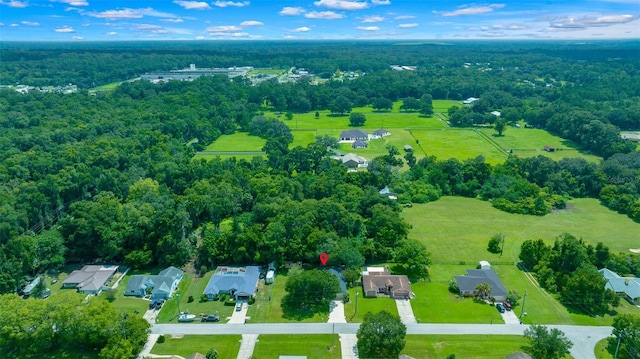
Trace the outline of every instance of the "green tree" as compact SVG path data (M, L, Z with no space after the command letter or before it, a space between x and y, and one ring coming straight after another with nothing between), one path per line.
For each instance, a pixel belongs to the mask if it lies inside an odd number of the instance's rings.
M364 125L366 121L366 116L362 113L352 112L349 118L349 122L350 126L360 126Z
M498 118L495 123L494 126L494 130L497 132L498 136L502 136L504 132L507 128L507 123L504 119L500 118Z
M484 299L488 298L490 293L491 293L492 288L490 284L485 282L485 283L478 283L474 289L475 292Z
M397 248L395 251L394 260L399 271L407 274L410 278L419 279L425 279L429 277L429 266L431 263L430 255L424 245L420 242L413 240L404 240L399 243Z
M421 104L419 100L413 97L408 97L404 99L403 98L403 103L400 107L401 112L402 111L406 111L408 112L417 111L421 109Z
M530 341L530 345L521 347L524 351L539 359L559 359L564 357L569 351L574 344L567 338L563 332L555 328L549 330L547 327L539 325L533 325L524 331L524 337Z
M290 312L298 310L308 311L311 313L328 310L331 300L335 299L336 295L340 290L339 281L336 276L327 271L314 269L315 270L302 270L290 272L285 287L287 293L283 299L283 310Z
M373 109L378 111L387 110L391 110L393 107L393 103L390 99L382 97L376 97L378 98L374 98L371 100L371 104Z
M218 359L218 351L213 348L212 348L208 350L206 354L206 359Z
M406 327L402 322L399 317L391 314L386 311L382 311L374 314L370 312L365 314L363 321L357 332L357 344L359 357L364 358L397 358L399 354L403 349L405 345Z
M609 344L609 352L618 352L618 358L623 359L631 359L640 357L640 316L629 314L621 314L614 317L613 324L612 337L608 338Z
M505 238L504 234L500 233L493 235L488 244L488 246L487 250L491 253L498 254L502 253L502 246L504 242Z
M352 107L352 105L350 101L345 96L339 95L339 96L329 103L329 107L328 107L332 114L335 114L342 115L351 111Z
M598 271L594 265L586 264L569 274L568 278L560 292L560 299L566 305L574 308L586 314L597 314L604 313L608 308L609 304L615 304L615 300L616 296L606 294L610 290L605 288L607 281Z
M528 270L533 270L536 265L544 258L550 253L550 248L546 245L542 239L536 240L527 240L522 243L519 258L523 263Z
M420 114L424 116L429 116L433 115L434 112L433 107L433 99L431 94L425 94L421 96L420 101Z

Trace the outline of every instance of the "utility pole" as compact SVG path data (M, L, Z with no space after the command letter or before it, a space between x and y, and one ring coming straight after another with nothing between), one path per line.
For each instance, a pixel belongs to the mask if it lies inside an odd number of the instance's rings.
M354 315L358 314L357 313L358 305L358 299L359 293L360 292L356 291L356 296L355 307L355 311Z
M519 317L520 321L520 323L522 323L521 319L524 313L525 301L526 301L527 291L525 290L523 298L522 308L521 309L521 313Z
M335 346L334 345L335 335L335 323L332 323L332 342L331 347Z
M622 330L619 334L617 343L616 348L613 359L617 359L617 357L623 334Z
M501 234L502 238L502 246L500 254L500 258L502 256L504 251L505 237L503 234Z

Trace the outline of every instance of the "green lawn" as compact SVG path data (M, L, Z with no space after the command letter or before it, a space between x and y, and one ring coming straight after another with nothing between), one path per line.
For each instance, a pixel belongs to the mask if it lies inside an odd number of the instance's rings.
M142 317L149 306L149 301L141 298L136 297L124 296L123 294L130 279L131 279L131 275L127 274L119 284L115 291L115 300L113 300L112 304L119 312L134 315L136 314ZM103 291L99 296L100 299L107 300L107 292Z
M579 152L576 145L572 142L553 135L546 131L541 129L521 128L508 127L503 136L497 136L494 130L486 128L478 130L488 136L500 146L505 149L511 149L516 156L523 157L530 157L543 155L557 161L565 157L572 158L583 158L591 162L599 162L602 158L597 156ZM542 150L547 145L560 150L553 152L549 152Z
M241 335L188 335L186 336L176 336L178 337L166 336L166 343L156 343L151 351L152 354L161 355L178 355L186 357L197 352L205 355L209 349L215 349L218 353L220 359L232 358L236 358L240 348Z
M302 322L327 322L330 309L327 307L325 312L319 313L311 313L302 311L294 313L294 317L289 318L285 317L281 304L283 298L286 294L285 285L287 277L285 270L279 270L273 284L265 285L262 279L259 283L259 289L257 294L255 303L249 307L247 314L251 323L268 323L272 322L277 323Z
M293 130L292 132L293 138L293 142L289 146L289 148L293 148L298 146L305 147L310 144L315 142L315 138L317 135L317 131L313 130Z
M341 358L341 352L340 341L338 335L328 335L260 335L253 352L252 359L278 359L280 355L292 355L305 356L310 359L337 359Z
M412 130L413 135L420 143L421 150L430 156L432 155L441 160L452 158L463 160L476 157L480 155L484 156L488 163L495 164L504 162L508 155L506 152L499 149L486 138L479 133L474 129L451 129L431 130Z
M371 298L367 298L363 297L362 286L352 288L348 289L350 301L344 305L345 316L348 322L362 322L366 313L368 312L375 313L385 310L393 315L398 315L397 307L395 302L396 301L387 297ZM356 299L356 293L358 293L357 298L357 314L355 309Z
M405 348L401 353L417 358L445 359L449 354L455 354L456 358L463 358L502 359L511 354L521 351L521 346L525 345L529 342L522 336L495 335L407 335Z
M246 132L237 132L231 135L223 135L207 146L205 151L222 151L226 152L233 151L261 151L265 144L266 140L257 136L250 135Z
M608 351L608 339L604 339L600 340L597 344L595 348L595 354L597 359L611 359L613 358L613 354Z

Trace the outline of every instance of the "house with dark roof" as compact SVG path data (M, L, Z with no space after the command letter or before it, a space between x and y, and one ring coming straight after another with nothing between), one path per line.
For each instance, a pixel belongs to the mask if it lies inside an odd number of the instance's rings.
M368 146L367 142L358 140L352 143L351 147L355 149L363 149L368 147Z
M508 292L497 276L497 275L492 269L466 269L467 274L463 276L453 276L460 290L460 294L465 296L478 294L475 289L479 284L488 283L491 287L491 291L488 296L495 298L496 301L502 301L506 300Z
M356 141L367 141L368 139L368 133L362 130L356 129L352 129L354 130L347 130L342 132L339 137L339 141L351 142Z
M401 298L408 299L411 295L411 286L408 277L405 275L391 275L386 269L378 267L368 267L367 270L362 273L362 280L363 292L365 297L376 297L380 295L386 295L392 298Z
M389 134L391 133L387 130L383 129L379 129L375 131L370 135L369 134L369 139L379 139L383 137L391 135Z
M142 297L147 294L151 294L153 300L163 299L165 300L171 297L178 288L178 285L184 274L185 273L181 270L172 266L163 270L156 275L133 275L127 284L124 294L126 296L135 296Z
M88 295L98 295L103 289L110 289L105 285L114 275L118 269L118 265L87 265L79 270L72 271L68 277L63 282L63 288L76 288L78 292Z
M353 153L348 153L348 154L341 156L340 155L330 157L333 159L339 160L340 161L348 167L354 169L360 167L367 167L368 165L368 160L365 158L357 155Z
M220 294L229 294L236 300L246 300L255 295L261 267L257 266L235 267L221 266L216 268L216 271L210 279L205 289L204 294L209 300L213 300Z
M616 273L606 268L604 268L599 270L599 271L607 281L605 288L614 291L617 295L626 299L636 305L640 305L640 278L632 277L622 277Z

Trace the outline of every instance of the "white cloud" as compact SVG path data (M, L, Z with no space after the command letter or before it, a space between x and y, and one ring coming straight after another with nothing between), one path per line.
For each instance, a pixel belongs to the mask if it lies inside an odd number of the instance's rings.
M112 10L108 10L100 12L89 12L88 15L92 17L98 18L102 18L111 20L124 19L128 19L141 18L145 16L159 17L170 18L174 18L178 17L172 14L158 11L151 8L143 8L139 9L123 8L125 9Z
M265 24L261 22L253 20L248 20L250 21L244 21L239 25L244 27L261 26Z
M76 31L71 27L67 26L63 26L55 29L55 32L62 33L73 33Z
M238 26L232 25L228 25L224 26L213 26L207 27L205 31L209 33L230 33L242 31L242 28Z
M393 19L397 20L412 19L416 18L416 16L410 15L399 15L401 16L397 16Z
M301 27L297 28L289 31L294 32L300 33L301 32L307 32L311 30L309 27Z
M73 36L72 39L77 40L83 40L84 38L80 36Z
M304 15L306 18L315 19L325 19L329 20L340 19L346 17L342 14L339 14L332 11L326 11L320 12L315 11L307 13Z
M175 28L169 28L153 24L137 24L132 27L136 30L148 32L154 34L191 34L191 31L185 29Z
M180 18L175 18L177 19L163 19L162 21L174 23L183 23L184 21L184 20Z
M114 36L118 34L117 32L113 31L109 32L107 32L106 35L110 36Z
M196 36L196 38L194 39L199 40L205 40L205 37L203 36Z
M33 27L40 26L40 23L36 22L28 21L21 21L21 25L22 24L26 26L30 26Z
M3 27L4 25L5 24L0 22L0 27Z
M484 6L466 6L462 7L457 10L449 12L445 12L439 13L443 16L447 17L465 15L474 15L486 13L494 11L494 9L498 9L504 7L504 4L491 4Z
M251 35L245 32L210 32L209 34L210 36L221 37L248 37Z
M15 23L13 23L9 25L11 26L9 27L18 27L19 25Z
M320 0L314 2L314 6L315 5L319 7L324 7L329 9L338 10L345 10L349 11L354 10L360 10L365 9L369 7L369 3L361 1L336 0Z
M175 0L174 3L188 10L204 10L211 9L211 8L207 2L195 1L185 1Z
M363 20L361 21L364 23L371 23L384 21L384 17L376 15L372 15L370 16L365 16Z
M414 28L419 26L418 23L406 23L404 24L400 24L399 23L398 28Z
M472 31L490 32L503 31L512 31L523 30L527 28L523 25L519 24L511 24L507 25L501 24L493 24L495 25L487 26L471 27L467 30Z
M628 14L624 15L614 15L594 16L588 15L575 18L576 17L565 17L556 19L551 22L550 27L561 29L579 29L591 27L604 27L629 22L639 18L637 15L631 15Z
M251 2L247 1L240 1L236 2L232 1L222 1L218 0L213 3L214 6L219 7L240 7L249 6Z
M298 7L284 7L279 13L280 15L285 16L298 16L305 12L304 8Z
M24 8L28 6L28 3L25 1L20 1L14 0L6 1L0 0L0 4L10 6L8 7L20 8Z
M90 4L85 0L50 0L51 2L55 2L68 4L72 6L87 6Z
M377 26L358 26L357 28L358 30L369 31L378 31L381 29Z
M391 3L391 1L389 0L371 0L371 3L374 5L390 5Z

